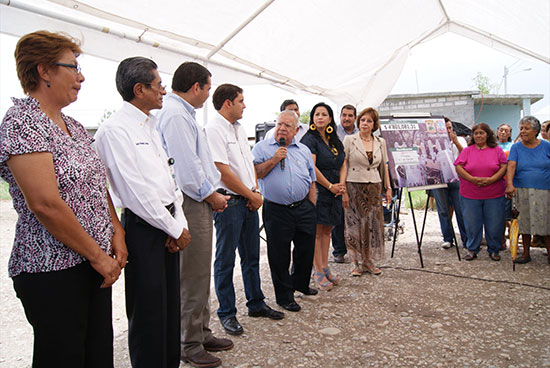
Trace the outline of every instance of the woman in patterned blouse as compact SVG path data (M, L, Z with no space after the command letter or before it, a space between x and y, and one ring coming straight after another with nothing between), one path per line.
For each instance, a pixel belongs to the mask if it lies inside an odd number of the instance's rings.
M33 367L113 367L113 336L111 316L111 286L118 278L126 262L127 253L123 230L118 220L106 188L106 174L104 166L91 146L92 139L81 124L61 112L62 108L75 101L84 78L76 59L81 50L75 41L63 35L41 31L22 36L16 47L15 56L18 76L27 98L13 100L14 106L9 109L0 126L0 175L8 184L14 207L18 214L14 243L9 263L9 274L13 281L15 290L23 305L26 316L34 331Z

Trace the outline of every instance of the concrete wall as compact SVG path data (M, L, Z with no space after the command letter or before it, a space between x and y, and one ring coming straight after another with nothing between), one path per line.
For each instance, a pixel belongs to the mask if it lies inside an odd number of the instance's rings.
M512 133L514 137L519 131L517 127L517 124L521 117L521 106L517 105L483 105L480 115L479 112L481 105L474 105L475 117L480 116L476 121L487 123L496 133L496 129L500 124L505 123L509 124L513 129Z
M474 124L474 102L470 95L454 95L452 96L432 96L420 98L411 97L395 98L388 98L380 105L378 110L381 115L387 115L411 112L427 112L436 115L443 115L453 120L461 123L470 127Z

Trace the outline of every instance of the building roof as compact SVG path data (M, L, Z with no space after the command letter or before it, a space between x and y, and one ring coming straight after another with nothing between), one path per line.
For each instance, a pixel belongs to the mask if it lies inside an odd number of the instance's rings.
M483 101L484 104L491 105L522 105L524 99L529 99L531 105L539 101L545 97L541 94L518 94L496 95L480 95L472 96L475 104L479 104Z
M387 102L392 100L419 99L443 97L464 96L469 96L474 100L474 104L479 104L483 99L483 103L489 105L522 105L524 99L529 99L532 105L545 97L541 94L512 94L500 95L492 94L483 96L479 90L470 90L468 91L437 92L410 94L396 94L388 95L384 102Z

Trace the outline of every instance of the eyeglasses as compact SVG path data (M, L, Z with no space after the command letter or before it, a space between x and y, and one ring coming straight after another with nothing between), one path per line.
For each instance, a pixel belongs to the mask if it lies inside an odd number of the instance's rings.
M154 86L156 87L160 90L164 90L166 89L166 85L160 84L158 86ZM153 87L152 83L144 83L145 86L147 86L147 88L151 88Z
M55 65L60 66L66 67L74 69L77 74L80 74L81 72L81 66L78 64L71 64L63 63L57 62L59 63L55 63Z

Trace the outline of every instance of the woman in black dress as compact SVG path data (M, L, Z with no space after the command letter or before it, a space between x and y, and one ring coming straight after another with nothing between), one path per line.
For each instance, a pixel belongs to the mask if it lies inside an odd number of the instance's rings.
M336 126L332 109L324 103L318 103L313 108L310 114L310 128L301 141L311 150L316 169L316 178L318 195L317 202L317 219L316 240L314 258L315 280L319 288L323 290L329 290L338 282L338 278L331 273L328 267L328 257L332 227L340 222L342 211L342 195L345 191L345 182L340 181L347 169L344 159L345 158L343 146L336 133Z

